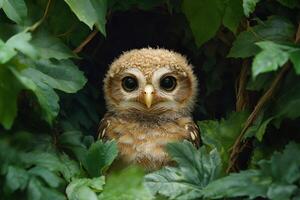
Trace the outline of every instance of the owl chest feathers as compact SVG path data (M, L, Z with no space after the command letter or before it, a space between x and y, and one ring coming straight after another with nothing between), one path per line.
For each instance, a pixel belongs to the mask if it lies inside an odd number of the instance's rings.
M198 134L195 130L191 132L189 124L192 122L190 118L183 118L179 120L163 122L157 122L157 123L133 121L116 117L112 117L105 120L106 127L99 133L103 139L114 139L117 143L119 151L119 158L126 163L133 163L141 165L147 169L151 170L160 168L162 166L167 165L170 161L165 149L165 145L168 143L185 140L195 141Z

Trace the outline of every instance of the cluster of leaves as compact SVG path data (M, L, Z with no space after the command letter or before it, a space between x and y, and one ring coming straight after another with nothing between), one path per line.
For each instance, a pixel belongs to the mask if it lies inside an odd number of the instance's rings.
M1 187L0 196L6 199L68 199L72 200L123 199L229 199L234 198L299 199L300 161L297 156L300 151L298 131L300 111L300 48L299 44L300 36L299 24L300 2L296 0L276 0L272 1L252 0L124 0L0 0L0 181ZM163 40L169 40L171 44L186 53L196 67L195 71L200 72L201 98L195 112L200 129L203 146L197 150L188 142L167 145L167 150L178 165L147 174L143 185L144 171L134 167L105 176L109 167L118 154L115 142L93 141L100 116L105 113L101 100L99 80L94 80L95 70L102 77L104 69L94 69L90 63L103 64L98 59L103 57L92 56L99 47L111 52L111 43L105 41L112 41L115 27L112 18L119 13L136 14L137 10L146 13L153 13L160 18L168 16L171 22L170 30ZM145 40L142 26L137 34L130 34L132 41ZM240 148L245 143L251 146L250 152L245 154ZM145 21L145 32L149 32L151 38L158 29L149 30ZM232 166L243 168L241 172L229 173ZM99 30L97 40L90 41L95 34ZM235 98L233 91L237 82L237 93ZM200 121L200 117L213 119ZM92 50L88 49L87 43L92 46ZM240 159L235 160L236 153Z

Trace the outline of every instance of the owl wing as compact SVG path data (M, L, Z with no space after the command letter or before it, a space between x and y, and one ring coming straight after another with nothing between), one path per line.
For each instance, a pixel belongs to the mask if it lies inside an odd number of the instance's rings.
M187 122L189 123L185 124L185 129L188 130L189 134L190 140L194 145L197 148L199 148L201 144L200 133L200 131L196 123L192 121L193 122Z
M105 140L106 138L106 133L109 126L110 126L112 114L108 113L106 113L102 119L99 124L98 133L98 139Z
M201 144L200 133L200 131L197 125L193 120L192 118L188 117L184 117L177 120L176 121L176 122L178 125L186 130L187 130L186 136L188 140L192 142L193 143L195 147L199 148Z

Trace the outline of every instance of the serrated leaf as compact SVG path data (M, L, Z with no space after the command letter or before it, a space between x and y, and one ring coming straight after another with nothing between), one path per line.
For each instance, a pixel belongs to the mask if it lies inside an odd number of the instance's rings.
M237 28L243 16L243 5L241 0L228 0L226 4L225 12L223 18L223 23L228 29L234 33L236 33Z
M300 158L294 156L300 154L300 148L299 144L291 143L287 145L282 153L275 152L270 160L263 160L259 162L259 169L252 169L231 174L227 176L212 182L206 187L203 190L204 197L211 199L224 198L241 197L246 196L251 199L260 197L278 200L286 200L291 199L291 196L297 192L297 187L294 183L300 180Z
M144 171L134 166L131 166L131 167L123 169L122 171L112 173L107 179L107 183L104 187L104 191L99 195L99 199L108 200L122 200L126 199L130 200L133 199L146 200L150 200L154 199L150 192L149 191L143 184ZM120 180L122 180L121 184Z
M59 98L53 89L57 89L69 93L73 93L77 91L83 87L86 82L86 80L82 72L78 70L76 66L72 62L67 60L63 60L54 62L47 60L42 60L31 63L35 68L27 68L19 72L12 67L11 69L15 75L26 88L34 92L35 96L36 95L42 109L42 116L47 122L52 123L53 119L57 116L59 109L59 103L58 105Z
M39 53L39 57L42 59L46 59L53 58L58 59L58 60L71 58L76 56L65 44L61 42L58 38L54 37L45 31L39 31L38 33L33 36L32 44Z
M258 75L262 73L273 71L275 71L280 67L284 65L288 60L289 56L288 52L284 51L285 46L276 44L276 43L269 41L265 41L256 43L262 50L260 53L255 56L252 66L252 75L254 78Z
M91 179L86 178L76 179L74 180L68 185L66 189L66 193L68 197L69 200L98 200L97 193L103 190L103 186L105 182L105 180L104 176L100 176L102 177L99 177Z
M226 168L228 162L230 150L236 139L240 133L246 120L248 116L248 112L240 112L238 113L232 113L227 119L223 119L220 121L206 120L208 121L202 121L198 123L200 128L201 136L204 143L212 148L216 148L220 154L222 159L223 167Z
M199 198L203 196L202 190L206 185L220 176L221 162L218 152L215 149L209 152L206 151L205 147L201 147L198 151L189 141L185 141L182 143L167 144L167 149L172 158L178 163L178 168L171 167L167 167L147 175L146 174L145 181L146 186L150 189L153 194L158 194L169 197L171 199L194 199Z
M146 186L149 188L154 195L157 194L165 196L170 198L171 199L193 199L198 198L202 196L201 189L199 189L197 185L189 184L191 183L187 182L179 169L171 167L166 167L156 172L150 174L145 177Z
M222 22L223 11L224 7L224 2L221 0L203 0L199 1L189 0L185 0L182 5L182 9L188 20L196 42L197 46L199 47L214 36L218 30ZM210 20L207 20L207 16L210 16Z
M107 3L106 0L65 0L66 4L67 3L78 18L81 21L88 25L91 30L95 24L97 27L104 36L106 35L106 31L105 27L106 21Z
M117 146L115 141L108 141L104 143L103 142L99 140L91 145L87 152L87 154L84 162L83 163L84 166L90 175L90 176L95 177L99 176L105 172L112 163L118 154L118 151Z
M27 198L31 200L66 200L65 196L61 193L58 191L51 188L48 188L43 185L37 178L31 178L28 185L27 192Z
M29 175L25 169L15 166L9 166L7 170L6 177L5 186L9 188L10 192L14 192L17 190L24 190L26 187L29 180Z
M269 186L272 181L271 177L264 177L259 171L255 170L246 170L248 171L243 171L237 174L237 173L230 174L229 176L219 179L211 183L203 189L203 193L205 198L214 199L234 197L246 196L250 199L253 199L257 197L265 197Z
M6 43L7 47L8 47L14 50L17 50L22 53L28 56L33 59L37 59L38 55L37 51L32 45L30 42L30 41L32 38L31 34L27 32L21 32L17 34L8 39Z
M187 141L183 141L182 143L173 143L167 144L167 150L172 159L176 161L182 173L188 182L200 186L198 187L202 187L206 185L217 177L219 176L220 171L221 161L218 152L215 150L213 150L209 153L206 152L204 148L197 150L191 143Z
M228 55L228 57L240 58L244 58L249 57L255 55L260 51L259 47L254 44L258 42L267 40L277 42L281 42L292 41L295 33L295 28L293 24L288 20L284 18L276 16L272 16L266 21L262 22L246 31L239 34L237 38L234 42L232 47Z
M4 11L8 18L19 24L23 24L25 19L27 15L27 7L24 0L2 0L0 8L2 7L3 11Z
M52 172L46 168L45 167L35 166L37 167L31 168L28 172L28 173L37 177L39 177L45 181L50 187L55 188L59 187L63 182L63 180L56 174Z
M254 12L256 5L260 0L243 0L243 7L245 16L249 17L249 15L253 12Z

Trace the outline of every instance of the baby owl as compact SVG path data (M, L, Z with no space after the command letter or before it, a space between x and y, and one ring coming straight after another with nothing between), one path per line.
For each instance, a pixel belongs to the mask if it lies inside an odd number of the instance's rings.
M155 170L160 168L165 165L170 164L170 160L164 146L168 143L185 140L191 141L195 146L199 147L199 132L197 126L193 121L191 115L196 100L197 88L197 81L191 67L188 63L185 57L180 54L164 49L143 48L129 51L124 53L112 63L108 71L104 80L104 90L106 105L108 110L101 122L99 128L99 139L108 140L114 139L117 143L119 150L119 158L122 162L138 164L149 170Z

